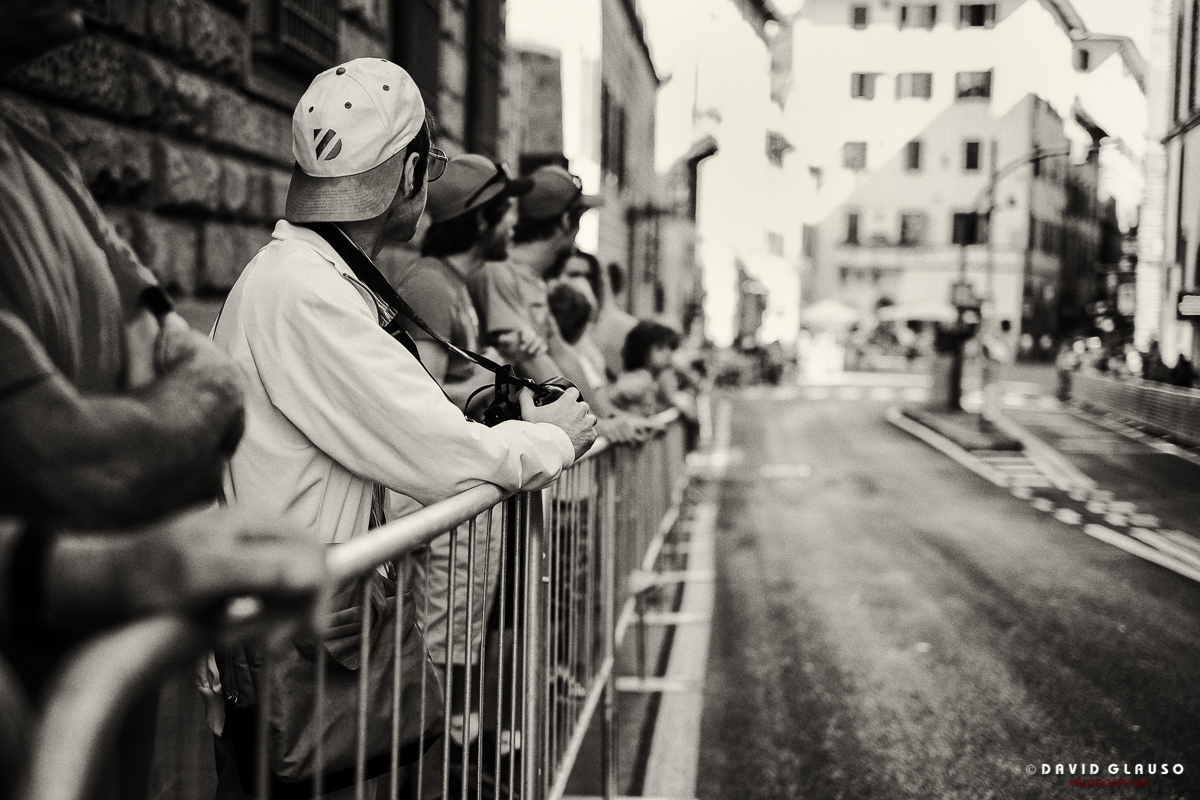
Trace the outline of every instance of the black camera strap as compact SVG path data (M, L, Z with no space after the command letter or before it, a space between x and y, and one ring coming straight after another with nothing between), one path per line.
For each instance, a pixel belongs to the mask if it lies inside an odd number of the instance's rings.
M420 356L416 344L401 322L401 316L410 320L433 340L451 352L510 382L532 389L538 395L546 389L536 382L516 375L511 366L502 365L482 355L459 347L447 341L435 332L400 296L371 260L336 224L328 222L314 222L304 224L329 244L346 263L362 283L392 309L394 316L383 328L407 348L420 362Z

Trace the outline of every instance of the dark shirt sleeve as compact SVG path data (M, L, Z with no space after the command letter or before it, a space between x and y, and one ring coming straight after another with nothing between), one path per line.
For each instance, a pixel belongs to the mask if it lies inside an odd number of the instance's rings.
M56 370L48 355L22 320L11 312L0 310L0 398L53 374Z
M401 296L432 330L444 339L451 339L453 335L453 307L454 296L451 288L442 277L431 270L417 266L401 284L398 291ZM429 339L432 338L410 320L401 315L405 330L415 339Z
M530 333L534 331L517 284L510 271L505 268L485 268L483 279L480 284L480 295L477 299L482 308L484 334L489 337L507 330L520 330Z
M171 303L159 287L154 274L142 264L130 246L123 240L95 201L74 161L57 143L7 116L0 115L0 122L8 126L39 163L53 175L70 197L97 243L105 253L119 292L122 308L128 320L145 305L158 313L170 309Z

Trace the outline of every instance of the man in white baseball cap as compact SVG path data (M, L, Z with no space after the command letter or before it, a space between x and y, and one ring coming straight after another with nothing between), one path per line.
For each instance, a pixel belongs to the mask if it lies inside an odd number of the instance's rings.
M284 219L278 222L271 240L249 263L231 291L213 332L214 342L238 365L246 381L246 433L224 479L225 499L279 518L324 543L339 543L365 533L381 511L380 486L408 499L408 509L434 503L485 481L509 490L541 488L556 479L595 439L595 417L573 388L548 405L535 406L528 390L521 394L522 418L489 427L470 421L443 393L421 363L418 348L395 317L395 310L367 285L381 279L371 260L386 243L411 239L426 202L426 182L441 177L446 157L432 148L421 93L403 68L380 58L360 58L319 74L302 97L293 117L293 150L296 161Z

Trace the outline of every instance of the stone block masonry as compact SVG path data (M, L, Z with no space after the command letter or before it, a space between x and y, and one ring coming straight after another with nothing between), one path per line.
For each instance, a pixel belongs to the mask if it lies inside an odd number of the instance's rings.
M177 297L218 302L259 247L268 240L273 223L283 216L292 163L291 108L318 65L301 66L304 57L268 31L283 0L105 0L82 38L0 75L0 114L50 136L76 160L86 184L135 251ZM440 0L438 29L424 32L439 43L437 86L421 88L438 96L438 144L453 154L462 152L469 125L467 104L469 19L465 0ZM336 59L370 56L391 57L390 30L401 5L395 0L311 0L334 3L338 10ZM413 248L392 248L386 262L405 265L416 256Z
M299 90L316 71L253 50L251 2L267 5L280 0L108 0L105 17L90 20L86 36L0 75L0 115L50 136L74 158L86 183L123 237L176 297L218 297L228 290L255 251L269 240L272 224L283 216L292 163L291 106ZM339 56L388 56L389 0L339 0Z

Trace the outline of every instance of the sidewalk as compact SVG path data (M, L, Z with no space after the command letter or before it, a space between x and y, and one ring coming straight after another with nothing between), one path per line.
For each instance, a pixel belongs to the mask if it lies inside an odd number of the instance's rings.
M989 442L978 430L977 417L924 412L919 409L891 409L888 420L1040 511L1105 542L1200 582L1200 456L1098 415L1056 401L1049 393L1054 385L1034 370L1019 381L1003 380L997 393L997 412L992 418L999 437ZM1020 449L1002 453L993 446L1007 438L1018 441Z

